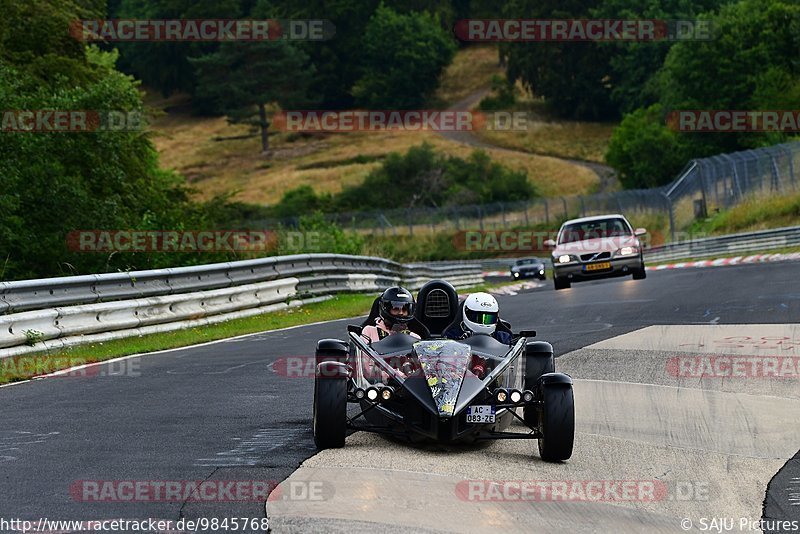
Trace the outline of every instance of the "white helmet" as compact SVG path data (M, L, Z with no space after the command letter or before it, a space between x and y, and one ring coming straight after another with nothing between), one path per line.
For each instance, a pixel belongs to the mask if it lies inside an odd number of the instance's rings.
M463 308L463 323L471 332L492 335L495 331L498 320L499 307L495 298L490 294L483 292L477 292L469 295L465 301Z

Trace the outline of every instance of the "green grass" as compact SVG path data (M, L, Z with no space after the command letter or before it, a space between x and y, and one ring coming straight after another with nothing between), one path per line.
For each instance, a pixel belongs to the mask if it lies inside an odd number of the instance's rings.
M726 234L790 226L800 224L800 192L785 196L763 197L749 199L730 209L714 214L704 221L696 222L693 227L694 232L706 232L710 234Z
M325 301L250 317L232 320L216 324L169 332L83 345L46 352L28 354L0 360L0 384L23 380L81 364L98 362L129 355L175 348L253 333L329 320L366 315L374 299L375 295L344 294Z

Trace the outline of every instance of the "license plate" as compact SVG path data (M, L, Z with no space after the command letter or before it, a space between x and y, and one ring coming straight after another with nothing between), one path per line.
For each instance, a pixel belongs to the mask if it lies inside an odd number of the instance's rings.
M494 423L496 413L494 405L473 405L475 406L468 406L466 418L467 423L475 423L479 424L490 423Z
M609 262L601 262L597 263L589 264L584 267L586 271L592 271L610 269L612 264Z

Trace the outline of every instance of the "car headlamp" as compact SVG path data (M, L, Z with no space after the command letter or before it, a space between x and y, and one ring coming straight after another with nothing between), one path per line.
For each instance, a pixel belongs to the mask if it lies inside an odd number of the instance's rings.
M624 256L633 255L638 253L638 249L635 247L627 246L620 249L619 248L618 254Z
M522 399L522 394L519 390L512 389L509 394L509 398L511 403L515 404L519 403Z
M558 262L561 263L568 263L571 261L571 257L568 255L561 255L560 257L559 255Z
M372 401L376 401L378 398L380 393L378 388L374 386L370 386L366 391L366 396L368 400Z

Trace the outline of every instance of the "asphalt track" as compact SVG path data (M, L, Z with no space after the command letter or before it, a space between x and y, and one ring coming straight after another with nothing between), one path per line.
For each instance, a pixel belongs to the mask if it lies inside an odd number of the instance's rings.
M552 342L558 355L557 368L575 377L577 432L574 456L564 464L546 464L539 459L533 442L518 440L459 447L409 446L371 435L353 434L344 449L315 454L310 431L312 379L288 377L283 358L310 356L316 338L342 336L346 320L248 336L228 341L139 357L134 364L99 365L100 376L47 378L0 389L0 518L51 519L265 517L263 501L113 499L99 503L74 490L83 481L285 481L266 506L274 532L408 532L494 532L498 530L594 532L683 532L681 521L689 518L695 531L704 530L703 518L761 519L800 519L800 432L800 380L796 377L697 378L674 373L676 358L734 354L800 356L800 291L797 262L651 272L645 281L613 280L576 284L570 290L555 292L550 284L512 296L498 296L503 314L517 328L536 328L539 338ZM645 481L665 490L655 499L595 502L571 500L488 502L458 491L468 481ZM319 499L292 492L305 486L322 488ZM654 325L675 325L657 330L641 330ZM767 528L767 533L793 531Z

